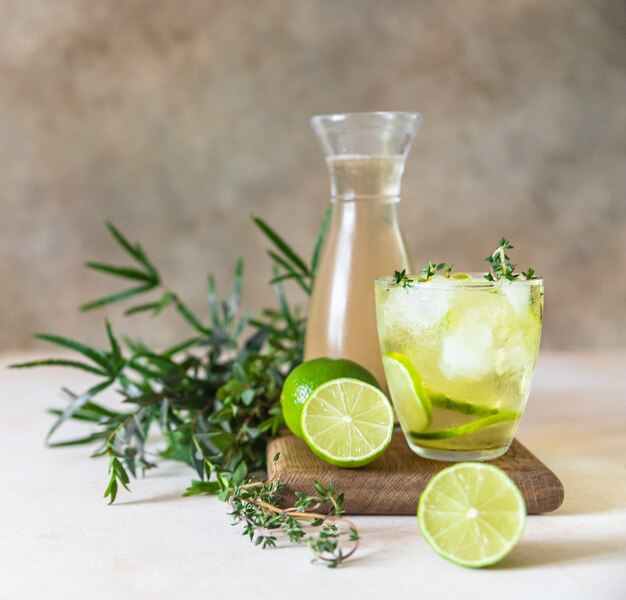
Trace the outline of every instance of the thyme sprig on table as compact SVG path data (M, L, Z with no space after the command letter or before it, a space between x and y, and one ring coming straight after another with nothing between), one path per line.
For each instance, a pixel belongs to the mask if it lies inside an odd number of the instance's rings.
M35 338L78 353L80 359L46 359L17 364L11 367L67 366L98 376L97 382L79 393L63 388L69 403L63 408L50 411L56 418L45 440L50 447L96 444L92 457L108 457L109 478L104 495L113 504L121 488L129 489L130 479L170 459L189 464L197 474L184 495L215 494L225 501L250 478L264 475L266 468L266 444L284 425L279 399L285 376L301 361L306 320L289 304L284 287L285 280L292 280L308 294L311 290L328 221L328 213L321 226L310 266L264 221L254 217L254 222L271 243L272 283L278 302L278 309L265 309L258 318L240 314L244 267L240 259L236 265L232 290L226 301L219 299L214 277L207 276L207 318L201 318L166 284L140 244L130 242L113 224L107 224L111 235L134 263L128 267L95 262L85 263L88 268L129 282L131 286L83 305L81 311L91 310L142 297L124 312L128 315L147 313L155 316L167 309L174 309L190 328L189 337L164 350L157 350L143 342L119 336L108 321L104 322L109 346L100 349L59 335L35 334ZM92 427L89 434L78 438L55 441L57 430L68 420L84 422ZM334 531L329 523L310 541L324 557L327 548L332 548ZM122 399L123 409L112 409L98 401L106 390L114 390ZM161 441L148 447L148 435L157 432Z
M357 551L359 539L358 531L352 522L342 516L343 495L336 490L331 482L326 486L318 481L314 481L316 495L311 495L304 492L297 492L295 505L288 508L280 508L283 498L284 489L279 481L253 481L237 487L229 499L234 524L243 524L243 533L255 544L264 548L276 546L279 534L287 538L290 542L298 544L307 543L313 554L313 561L322 561L333 569ZM316 512L325 504L329 509L327 514ZM348 542L350 548L344 549L344 542Z

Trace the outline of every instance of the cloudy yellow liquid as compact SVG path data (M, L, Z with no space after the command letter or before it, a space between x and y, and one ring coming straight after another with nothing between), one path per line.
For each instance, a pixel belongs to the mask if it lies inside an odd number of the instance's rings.
M443 278L422 284L416 282L406 289L399 285L380 283L376 287L381 350L385 355L397 353L410 361L432 403L431 421L423 431L412 431L409 424L416 409L410 399L396 398L398 415L409 445L420 455L454 461L455 453L470 453L463 459L472 460L495 457L508 449L523 413L530 390L540 341L543 303L543 284L539 281L488 284L481 276L455 285ZM402 393L388 380L391 395Z
M348 358L368 368L384 387L385 381L377 334L374 289L374 278L405 268L410 271L409 258L397 223L397 208L399 200L399 186L403 168L403 157L376 157L338 156L329 159L332 187L332 214L330 227L322 253L308 313L309 317L305 347L305 360L323 356Z

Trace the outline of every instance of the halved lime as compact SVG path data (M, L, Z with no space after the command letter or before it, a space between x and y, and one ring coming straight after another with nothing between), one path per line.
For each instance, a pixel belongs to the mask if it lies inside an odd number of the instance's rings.
M378 383L372 374L364 368L352 361L345 359L317 358L305 362L294 368L286 378L281 394L281 403L284 419L287 426L296 436L302 437L302 432L300 427L302 407L314 389L320 385L334 379L345 377L359 379L378 387Z
M431 400L423 387L421 377L409 358L398 352L388 352L383 357L383 362L385 374L394 406L404 429L417 432L424 431L431 424L432 410Z
M459 463L441 471L432 478L420 496L417 512L418 523L421 534L432 548L443 557L459 565L470 567L482 567L496 563L506 556L518 542L524 529L526 514L525 502L517 486L505 472L495 466L482 463Z
M393 411L385 395L377 388L360 380L349 378L342 378L325 383L314 390L307 400L302 411L301 424L304 439L315 454L332 465L349 468L363 466L371 462L381 455L390 443L394 421Z

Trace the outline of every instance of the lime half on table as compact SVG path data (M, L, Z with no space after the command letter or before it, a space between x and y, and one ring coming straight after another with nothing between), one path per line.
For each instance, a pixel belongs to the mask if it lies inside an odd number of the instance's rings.
M506 556L518 542L524 530L526 511L525 502L517 486L505 472L495 466L482 463L459 463L441 471L432 478L420 496L417 513L419 529L429 545L441 556L457 564L468 567L481 567L494 564Z
M370 463L383 453L391 441L394 421L393 411L385 395L377 388L360 380L349 378L343 378L330 381L315 389L305 403L302 411L301 424L304 439L313 452L327 462L335 466L347 468L361 467Z

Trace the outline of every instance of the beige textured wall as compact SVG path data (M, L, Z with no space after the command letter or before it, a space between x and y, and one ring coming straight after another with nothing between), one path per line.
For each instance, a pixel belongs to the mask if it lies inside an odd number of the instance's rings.
M101 341L104 313L122 326L120 310L78 316L74 307L115 285L81 267L86 258L121 261L102 224L109 218L144 244L167 278L199 311L203 308L205 273L211 269L226 286L237 254L248 264L247 305L253 309L271 302L263 239L251 228L249 213L261 214L283 231L304 254L309 251L329 191L322 155L307 125L310 115L339 111L380 110L419 110L425 121L406 167L402 213L405 234L418 263L430 258L455 261L460 269L475 268L502 233L514 240L520 263L533 265L548 278L544 347L615 346L626 345L626 4L616 0L460 0L454 1L244 0L2 0L0 10L0 350L30 345L30 331L51 330ZM139 318L129 328L158 343L175 339L184 328L174 317L161 320Z

